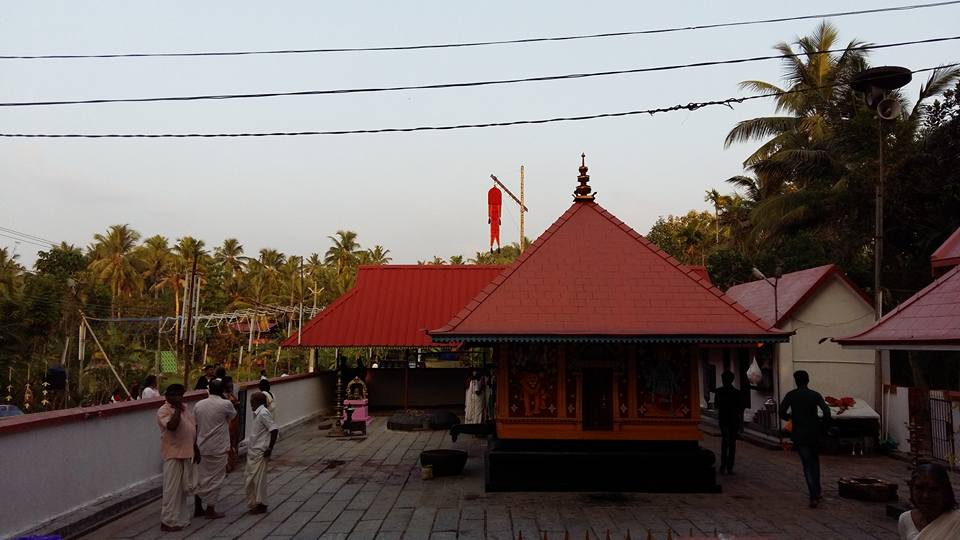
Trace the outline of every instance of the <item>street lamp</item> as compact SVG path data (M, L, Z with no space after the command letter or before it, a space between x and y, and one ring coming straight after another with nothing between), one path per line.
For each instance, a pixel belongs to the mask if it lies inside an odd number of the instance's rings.
M756 278L764 281L773 287L774 295L774 318L771 327L775 327L777 325L779 317L778 304L778 294L777 290L778 286L778 282L782 275L782 269L778 266L775 270L775 274L772 281L763 274L758 268L754 267L752 269L752 275Z
M884 170L883 153L884 143L883 120L893 120L900 115L900 105L897 99L889 97L889 93L906 85L912 80L912 72L905 67L893 66L885 66L865 70L854 76L850 84L854 91L863 93L867 106L876 110L878 117L878 174L875 190L874 270L874 310L875 320L881 319L883 297L881 287L881 276L883 245ZM882 393L882 353L878 348L875 352L875 405L883 409Z
M900 105L898 99L889 97L889 92L903 87L912 80L912 72L907 68L896 66L885 66L865 70L854 76L850 84L854 91L863 93L867 106L877 111L879 140L878 155L878 176L875 188L874 273L874 303L875 319L879 320L882 314L881 272L883 248L884 165L883 160L883 121L896 119L900 114Z

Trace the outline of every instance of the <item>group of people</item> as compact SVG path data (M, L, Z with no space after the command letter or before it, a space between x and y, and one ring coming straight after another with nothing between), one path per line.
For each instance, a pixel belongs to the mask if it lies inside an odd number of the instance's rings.
M156 414L160 430L163 471L161 526L162 531L177 531L189 525L190 516L189 496L194 496L193 516L216 520L225 516L217 508L226 474L235 468L238 446L238 414L240 404L233 392L233 381L227 374L208 366L196 386L207 390L209 395L197 403L192 412L184 403L185 386L171 383L165 390L165 401ZM273 411L275 404L268 380L263 376L258 384L258 391L250 396L250 405L254 418L247 442L247 457L244 480L249 512L255 514L267 513L267 466L279 434Z
M914 469L910 482L910 500L915 507L899 516L898 529L902 540L921 540L960 539L960 514L947 470L939 464L927 463ZM820 479L819 440L824 427L830 421L831 412L822 395L809 388L809 374L802 369L793 373L797 388L787 393L780 405L780 417L790 425L790 434L794 449L799 455L808 491L810 508L816 508L823 497ZM733 372L725 371L721 376L722 386L716 390L715 400L721 432L721 474L733 474L736 440L742 424L744 408L740 391L732 385L735 378Z

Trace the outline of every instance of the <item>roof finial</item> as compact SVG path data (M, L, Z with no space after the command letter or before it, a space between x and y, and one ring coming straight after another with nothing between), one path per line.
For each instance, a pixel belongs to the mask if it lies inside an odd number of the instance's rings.
M576 187L574 194L574 200L578 202L589 202L593 201L595 197L595 193L592 193L592 189L588 184L590 177L587 173L588 168L585 164L585 153L581 153L582 162L579 171L578 181L580 185Z

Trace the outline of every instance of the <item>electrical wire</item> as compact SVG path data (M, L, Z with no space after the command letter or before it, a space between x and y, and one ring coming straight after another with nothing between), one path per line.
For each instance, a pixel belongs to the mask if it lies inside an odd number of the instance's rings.
M148 53L64 54L34 55L1 55L0 60L78 59L144 58L149 57L200 57L336 53L380 52L461 48L595 39L644 35L650 35L733 27L737 27L827 18L835 18L860 15L908 11L960 4L960 0L953 0L931 3L906 5L851 11L845 11L772 18L642 30L561 36L524 38L520 39L396 46L331 48L262 50Z
M8 238L13 240L17 242L30 244L41 247L48 248L52 246L50 245L41 243L27 239L14 236L10 235L0 232L0 236Z
M0 133L0 138L66 138L73 139L84 138L97 139L112 138L148 139L159 138L230 138L347 135L420 132L425 131L444 131L524 125L533 125L631 116L647 114L651 115L682 110L694 111L703 108L715 106L726 106L732 109L734 105L753 100L821 90L827 88L846 85L849 83L837 83L814 88L770 93L675 105L667 107L586 115L558 117L541 119L451 125L345 130L317 131L212 133L110 133L104 134L82 133ZM960 62L941 66L912 70L912 74L960 66Z
M415 85L278 92L196 95L129 98L102 98L82 100L67 100L8 102L0 102L0 107L20 107L134 103L169 102L244 99L372 93L475 87L591 78L641 73L669 71L723 65L743 64L753 62L857 51L865 51L960 40L960 36L949 36L877 45L863 45L858 47L826 50L809 53L780 54L659 66L592 72L507 79Z
M0 227L0 231L4 231L8 233L13 234L30 239L50 244L51 245L58 245L57 243L52 241L45 238L4 227Z

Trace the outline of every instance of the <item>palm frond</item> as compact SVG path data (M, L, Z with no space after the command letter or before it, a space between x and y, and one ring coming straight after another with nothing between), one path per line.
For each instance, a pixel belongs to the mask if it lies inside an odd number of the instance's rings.
M725 140L724 147L729 148L733 143L746 142L757 139L764 139L768 137L778 135L796 128L798 118L786 116L783 117L763 117L746 120L739 122L728 134Z

